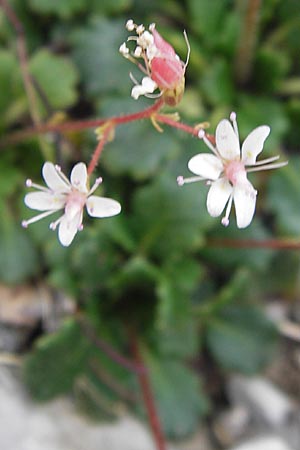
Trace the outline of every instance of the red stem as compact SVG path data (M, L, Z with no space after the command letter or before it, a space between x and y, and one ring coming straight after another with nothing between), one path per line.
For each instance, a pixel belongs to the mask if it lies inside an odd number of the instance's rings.
M28 101L30 113L35 126L39 126L40 120L37 104L35 93L32 83L31 75L29 71L28 64L28 57L24 31L23 26L21 22L9 3L5 0L0 0L0 5L3 9L9 21L13 27L16 33L16 40L18 57L19 59L21 72L26 93Z
M149 378L148 371L144 371L137 374L144 402L147 412L149 422L156 445L157 450L166 450L166 443L157 411L153 395ZM132 335L131 341L132 349L136 365L140 366L144 366L142 355L140 349L138 338L136 335Z
M139 112L121 116L114 116L110 118L66 122L62 124L42 124L35 127L13 133L5 139L3 139L0 147L4 147L4 145L12 144L29 137L39 134L50 132L80 131L85 129L98 127L103 125L108 122L118 125L126 123L151 117L153 114L161 109L164 104L163 98L161 98L149 107Z
M192 127L180 122L178 122L165 115L157 114L155 114L155 120L158 122L164 123L174 128L180 129L192 135L197 137L200 130L195 127Z
M214 247L247 248L263 248L270 249L291 250L295 250L300 249L300 240L296 241L291 239L268 239L264 240L246 239L238 239L238 240L222 238L217 238L215 239L208 239L208 245Z
M93 344L109 357L114 362L132 372L137 373L141 373L146 371L146 368L141 364L136 364L136 362L129 359L121 354L108 343L100 338L97 332L82 314L77 314L77 320L81 328L84 333Z
M103 149L105 144L107 141L109 134L113 128L113 124L108 124L103 131L103 135L102 135L96 148L93 154L87 170L88 175L92 174L98 162Z

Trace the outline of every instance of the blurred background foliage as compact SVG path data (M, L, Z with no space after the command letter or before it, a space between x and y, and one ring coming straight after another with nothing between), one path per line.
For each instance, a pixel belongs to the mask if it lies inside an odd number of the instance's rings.
M188 53L182 32L187 31L191 47L191 55L186 77L186 92L178 110L183 121L193 124L209 120L212 132L219 120L236 110L242 139L256 126L267 123L273 129L265 145L265 157L279 154L291 160L287 168L250 177L259 191L256 217L248 230L237 230L233 217L227 229L208 215L205 206L207 187L199 183L178 188L175 177L188 174L187 161L192 155L205 150L203 143L172 128L159 134L148 121L124 125L117 129L115 140L107 144L97 170L104 177L105 195L119 200L124 208L121 215L112 219L85 221L85 228L68 249L60 247L55 233L48 231L47 220L34 224L25 232L18 223L31 215L23 204L25 178L29 177L39 182L42 163L46 159L59 162L67 172L78 159L88 162L96 143L94 131L66 133L61 137L51 133L2 148L0 158L0 278L5 283L16 284L44 279L51 287L71 294L81 317L91 325L94 334L124 355L130 355L129 329L134 329L139 335L165 431L170 437L181 437L191 432L214 405L211 399L211 369L220 376L230 370L252 374L262 369L275 356L277 331L263 311L269 298L279 296L293 302L299 294L300 253L250 248L232 249L218 245L218 239L262 239L281 236L299 238L300 209L299 144L300 103L300 4L298 0L262 0L257 31L253 36L254 50L248 62L240 52L245 40L245 19L250 0L114 0L9 0L24 25L29 55L29 68L44 97L38 106L42 121L57 121L107 116L137 111L151 104L151 100L134 101L130 96L132 67L117 51L127 36L125 24L128 17L146 25L156 21L158 31L171 42L183 61ZM28 354L24 370L26 381L36 399L45 400L71 390L83 408L99 417L114 417L120 400L140 414L144 414L139 398L136 376L101 352L76 317L70 317L56 332L39 336ZM16 34L0 9L0 134L5 136L14 130L30 126L31 122L16 50Z

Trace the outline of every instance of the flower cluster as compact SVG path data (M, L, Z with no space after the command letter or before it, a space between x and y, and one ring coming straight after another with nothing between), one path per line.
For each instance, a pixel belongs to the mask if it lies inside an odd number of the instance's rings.
M86 165L82 162L75 165L70 176L70 182L58 166L48 162L43 164L42 173L44 179L47 187L33 183L29 178L26 182L27 187L37 188L37 192L32 192L27 194L24 199L25 203L29 208L43 212L40 214L22 222L23 228L29 225L60 210L64 210L63 215L57 220L49 225L53 231L58 227L58 236L60 243L64 246L69 246L73 240L78 230L82 230L83 226L82 224L83 210L85 206L89 215L93 217L103 218L113 216L119 214L121 210L121 205L116 201L112 199L92 195L102 181L101 177L97 179L91 189L88 188L88 178Z
M185 72L187 63L183 63L175 52L174 48L162 38L155 28L155 24L149 25L149 30L145 30L145 26L136 24L131 20L127 20L126 27L128 31L135 31L136 35L128 37L128 41L136 41L136 47L132 53L124 41L119 50L123 56L137 64L139 68L145 75L140 84L131 74L131 78L135 84L130 95L135 99L142 95L151 97L157 89L161 92L156 96L162 95L166 104L173 106L177 104L181 99L184 91L185 83Z
M250 133L240 147L238 127L235 113L231 113L230 120L222 119L217 126L215 137L207 135L202 128L198 134L212 152L198 154L192 157L188 163L188 167L196 176L189 178L177 177L178 185L203 180L210 186L207 198L207 208L210 216L219 217L225 209L225 214L221 221L224 226L228 226L231 209L234 203L238 228L246 228L251 222L255 212L257 192L247 177L248 172L283 167L288 162L276 162L279 156L256 161L258 155L262 152L264 143L270 132L270 127L266 125L259 126ZM121 210L120 204L112 199L92 195L103 179L97 178L93 186L89 189L89 179L87 167L83 162L76 164L71 171L70 180L64 175L59 166L47 162L43 165L42 174L47 187L38 185L27 179L26 185L38 191L26 194L24 202L30 208L41 213L21 223L25 227L62 209L64 213L55 221L49 225L52 230L58 229L58 239L63 246L70 246L77 232L83 228L82 221L84 206L90 216L101 218L117 215ZM136 63L145 76L140 84L131 76L135 84L130 95L137 100L141 95L153 97L162 96L165 103L174 106L179 102L184 91L186 63L182 62L171 45L162 38L155 28L155 24L151 24L147 31L143 25L136 25L132 20L128 20L126 26L129 32L135 31L135 36L130 36L128 40L137 43L132 53L124 42L119 49L124 57ZM152 117L153 110L149 108L146 116L144 112L121 118L105 122L97 131L100 141L94 153L89 169L89 174L93 171L104 145L110 138L115 125L139 118ZM180 124L182 128L194 135L197 129ZM167 124L172 123L172 119L168 118ZM159 93L155 94L156 89Z
M230 117L232 124L226 119L221 120L217 126L214 146L205 134L204 130L200 130L198 135L214 154L203 153L193 156L188 163L188 168L197 176L185 179L180 175L177 179L179 185L205 179L210 187L207 198L207 208L209 213L213 218L221 215L227 203L225 215L221 221L224 226L228 226L230 213L233 201L235 206L236 218L238 228L245 228L251 223L255 210L257 192L247 178L248 172L278 168L284 166L287 162L274 163L280 156L273 157L260 161L256 161L257 156L262 152L264 143L270 132L270 127L265 125L257 127L248 135L240 148L238 128L235 113L231 113Z

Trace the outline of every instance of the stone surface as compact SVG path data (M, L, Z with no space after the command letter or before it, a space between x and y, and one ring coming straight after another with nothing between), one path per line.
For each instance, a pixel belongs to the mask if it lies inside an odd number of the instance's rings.
M0 450L137 450L154 450L151 436L143 425L133 418L128 416L120 418L117 422L102 424L90 421L85 417L80 415L69 399L63 398L41 405L33 403L10 369L0 366Z
M240 405L244 405L252 410L252 415L263 421L267 424L275 428L282 426L288 423L295 412L295 406L292 401L284 392L279 389L272 383L264 377L255 377L235 376L230 379L228 386L229 394L234 404Z
M236 447L232 448L232 450L293 450L280 438L276 436L267 436L265 437L257 438L242 444Z
M132 417L127 415L122 415L118 421L106 423L92 421L80 413L69 398L65 397L43 404L34 403L27 393L18 377L17 359L10 358L11 364L16 364L14 369L0 362L0 450L156 450L152 438L145 425ZM185 442L177 445L169 444L167 450L214 450L211 446L205 429L200 429L197 433Z

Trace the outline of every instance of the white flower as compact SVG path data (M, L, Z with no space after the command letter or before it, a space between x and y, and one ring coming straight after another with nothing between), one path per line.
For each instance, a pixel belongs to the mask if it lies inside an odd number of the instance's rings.
M88 189L88 178L86 165L82 162L75 165L72 170L70 180L62 173L60 167L50 162L45 162L42 169L42 174L47 187L41 186L34 183L30 180L26 180L27 187L33 187L39 191L28 193L25 197L24 202L29 208L43 212L40 214L22 222L23 228L29 225L60 210L64 210L64 214L57 220L50 224L50 228L54 231L58 225L58 236L60 243L64 246L69 246L73 240L78 230L83 228L82 222L83 210L85 205L89 216L101 218L113 216L120 213L121 207L119 203L112 199L92 195L102 181L101 177L97 179L91 189Z
M141 84L137 84L132 88L131 95L135 100L139 98L140 95L144 95L153 93L157 87L157 84L149 77L144 77Z
M206 180L210 187L207 198L207 208L210 215L214 217L220 216L227 204L225 215L222 219L222 224L226 226L229 224L229 217L233 201L235 206L236 218L238 228L245 228L251 223L255 210L257 192L247 178L247 172L270 169L281 167L287 164L287 162L271 164L279 158L279 156L273 157L257 162L256 159L263 149L264 142L270 132L270 127L265 125L257 127L248 135L240 148L238 129L235 113L231 113L230 117L232 125L228 120L224 119L217 125L215 139L216 143L215 147L206 136L204 130L200 130L198 137L203 139L207 146L212 150L213 154L204 153L196 155L189 160L188 169L198 176L186 179L180 176L177 180L179 185L200 180Z

